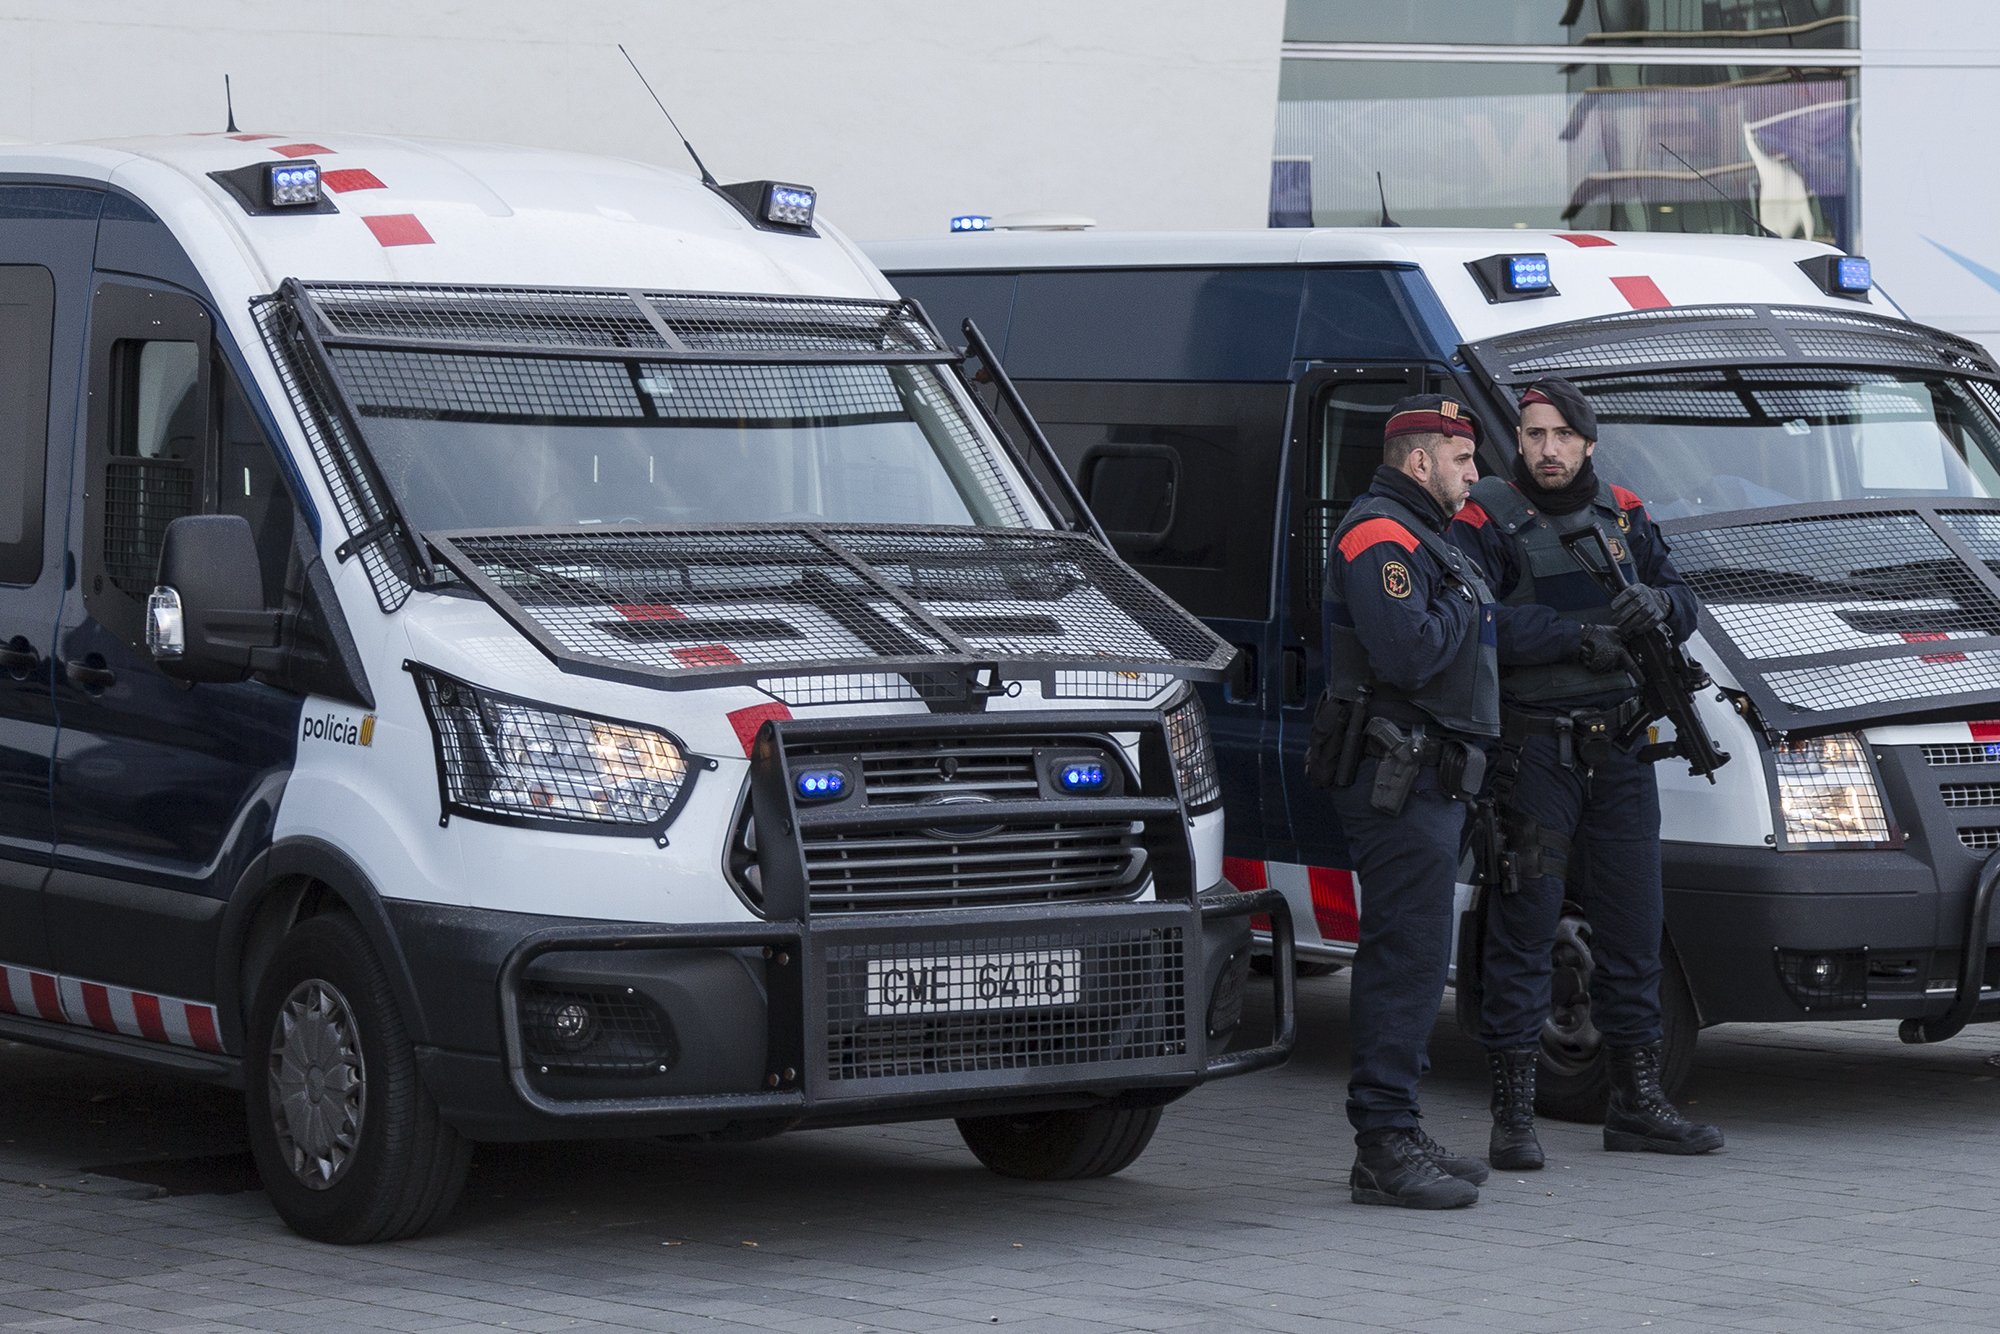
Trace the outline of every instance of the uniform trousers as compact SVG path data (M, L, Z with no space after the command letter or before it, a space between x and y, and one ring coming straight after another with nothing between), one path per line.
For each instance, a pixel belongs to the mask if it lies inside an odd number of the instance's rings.
M1449 970L1455 887L1467 806L1440 791L1435 764L1422 770L1402 812L1394 817L1376 810L1369 801L1380 759L1372 756L1362 762L1354 783L1331 793L1360 881L1359 943L1350 985L1351 1069L1346 1111L1356 1132L1418 1126L1418 1082L1429 1068L1428 1043L1439 1009Z
M1590 771L1561 764L1555 736L1534 735L1524 741L1509 806L1514 815L1574 840L1569 859L1581 872L1568 887L1590 925L1592 1022L1611 1046L1632 1047L1662 1039L1659 993L1663 920L1658 789L1653 766L1616 747ZM1481 1037L1488 1050L1536 1046L1551 1005L1551 956L1567 887L1557 874L1525 878L1518 891L1488 898Z

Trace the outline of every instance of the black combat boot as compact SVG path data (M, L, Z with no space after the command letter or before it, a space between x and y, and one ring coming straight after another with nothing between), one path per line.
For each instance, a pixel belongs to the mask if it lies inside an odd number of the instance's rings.
M1445 1172L1425 1150L1416 1129L1394 1128L1365 1132L1357 1138L1357 1156L1350 1175L1351 1197L1356 1204L1375 1204L1431 1210L1464 1207L1477 1202L1478 1187Z
M1661 1043L1629 1048L1611 1048L1609 1053L1611 1088L1604 1132L1605 1149L1613 1151L1644 1151L1680 1155L1704 1154L1723 1147L1723 1133L1715 1126L1688 1122L1666 1097L1661 1084Z
M1455 1154L1437 1142L1419 1126L1414 1132L1420 1146L1436 1165L1449 1175L1476 1186L1485 1182L1489 1176L1488 1165L1474 1157Z
M1534 1046L1488 1051L1492 1088L1491 1108L1493 1121L1489 1142L1489 1160L1495 1168L1505 1171L1538 1170L1544 1166L1545 1158L1534 1129L1534 1107L1538 1051Z

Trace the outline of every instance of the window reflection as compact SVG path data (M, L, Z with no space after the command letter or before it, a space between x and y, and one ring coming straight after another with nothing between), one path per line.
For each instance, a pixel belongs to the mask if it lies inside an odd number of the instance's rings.
M1516 0L1470 4L1463 0L1289 0L1284 38L1289 41L1437 42L1521 45L1597 45L1662 44L1855 49L1858 45L1857 0Z

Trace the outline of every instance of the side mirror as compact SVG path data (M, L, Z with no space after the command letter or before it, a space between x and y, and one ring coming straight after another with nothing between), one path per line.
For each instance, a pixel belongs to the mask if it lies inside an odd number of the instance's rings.
M248 521L238 515L193 515L174 519L166 529L158 567L158 584L149 599L146 623L147 647L164 674L185 682L239 682L255 671L275 668L281 659L282 613L264 608L259 558Z

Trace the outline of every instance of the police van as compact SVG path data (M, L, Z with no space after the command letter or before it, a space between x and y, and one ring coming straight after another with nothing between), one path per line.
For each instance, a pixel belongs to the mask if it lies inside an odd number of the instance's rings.
M1027 445L997 432L968 388L963 360L790 183L719 184L631 162L386 138L222 133L0 153L0 670L0 1035L242 1086L253 1156L279 1215L306 1236L347 1243L420 1233L453 1207L474 1142L621 1134L758 1136L792 1127L950 1117L987 1167L1030 1179L1108 1175L1137 1158L1171 1100L1205 1080L1277 1063L1290 1047L1290 991L1277 989L1273 1040L1233 1052L1255 911L1224 881L1217 774L1196 682L1218 680L1229 648L1116 557L1068 491L1042 488Z
M1685 1076L1698 1026L1732 1021L1891 1018L1910 1041L1937 1040L2000 1014L2000 963L1990 905L2000 865L2000 400L2000 372L1982 347L1905 320L1872 284L1867 262L1812 243L1729 237L1393 228L1197 235L994 232L869 246L894 283L947 328L969 318L997 355L1122 554L1239 650L1231 676L1207 695L1228 811L1227 871L1237 886L1282 888L1298 912L1301 962L1333 967L1353 956L1360 894L1326 797L1303 782L1302 758L1324 675L1319 599L1328 535L1378 466L1387 407L1411 392L1459 395L1485 422L1482 471L1507 472L1520 386L1550 374L1577 382L1599 419L1598 474L1642 497L1706 607L1691 649L1714 681L1695 702L1729 763L1706 781L1671 760L1660 763L1668 943L1664 993L1670 1086ZM1544 1032L1541 1103L1547 1114L1592 1117L1604 1104L1602 1047L1590 1017L1590 928L1573 910L1558 935L1554 1013Z

